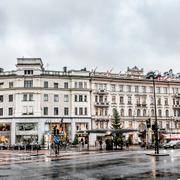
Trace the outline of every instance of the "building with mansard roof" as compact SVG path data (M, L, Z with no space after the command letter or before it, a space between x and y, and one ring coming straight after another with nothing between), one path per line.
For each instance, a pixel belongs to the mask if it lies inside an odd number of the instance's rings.
M139 132L131 132L125 135L127 139L129 137L134 143L138 143L143 140L152 142L153 132L151 128L146 129L146 120L150 118L153 125L155 118L153 88L152 80L146 79L143 69L139 69L138 67L128 68L126 73L121 73L117 74L110 72L91 72L86 70L86 68L79 70L69 70L65 66L62 71L51 71L44 68L41 58L17 58L16 70L10 71L4 71L1 67L0 72L0 143L16 144L19 143L32 143L37 141L41 144L43 137L47 146L53 141L53 127L59 129L61 141L69 140L71 143L77 133L84 132L80 135L85 136L88 130L107 130L111 129L111 123L113 116L113 108L117 109L120 115L122 127L126 129L134 129ZM178 134L180 131L180 81L179 77L175 77L168 79L163 77L156 82L157 117L158 119L159 129L164 131L169 139L168 134ZM89 142L92 146L96 140L103 139L105 134L93 131L97 133L89 133Z

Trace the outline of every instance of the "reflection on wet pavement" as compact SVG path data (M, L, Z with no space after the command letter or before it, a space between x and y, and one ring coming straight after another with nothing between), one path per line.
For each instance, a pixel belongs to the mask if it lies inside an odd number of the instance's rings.
M138 179L154 179L152 180L160 179L164 180L169 179L176 179L180 178L180 174L179 170L180 166L180 150L176 150L172 152L167 150L170 156L163 157L154 157L145 155L146 151L128 151L106 152L98 152L79 154L78 153L60 157L56 158L56 157L53 158L44 156L36 157L26 156L28 157L11 156L7 155L7 157L17 158L23 163L9 163L8 165L0 166L0 179L48 179L87 180L95 180L102 179L100 180L119 179L125 180ZM15 158L11 161L14 162Z

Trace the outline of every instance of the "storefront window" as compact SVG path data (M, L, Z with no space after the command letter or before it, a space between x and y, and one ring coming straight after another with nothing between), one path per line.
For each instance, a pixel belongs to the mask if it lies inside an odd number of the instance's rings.
M10 124L7 124L4 123L0 124L0 131L10 131Z
M36 123L17 123L16 126L17 131L37 131L38 127L38 124Z

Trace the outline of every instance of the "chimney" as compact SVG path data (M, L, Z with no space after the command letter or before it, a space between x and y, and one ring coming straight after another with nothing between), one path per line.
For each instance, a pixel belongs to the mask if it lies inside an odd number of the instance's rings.
M63 72L67 73L65 72L67 72L67 67L65 65L63 68Z

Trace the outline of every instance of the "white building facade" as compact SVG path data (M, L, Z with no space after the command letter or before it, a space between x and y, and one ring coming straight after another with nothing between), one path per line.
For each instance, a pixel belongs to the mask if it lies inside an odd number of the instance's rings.
M79 70L68 70L65 66L62 71L49 71L44 69L41 58L18 58L15 71L6 72L1 69L0 74L0 143L5 142L11 144L29 141L28 142L38 141L40 144L45 137L46 144L52 141L52 132L54 125L58 128L63 139L68 140L72 142L77 132L81 130L84 131L95 129L103 129L107 130L111 128L112 112L115 107L120 115L123 128L130 129L135 129L142 133L146 128L146 120L150 117L153 125L154 117L154 106L153 87L152 80L147 80L144 75L143 69L139 69L135 67L131 69L129 67L125 74L115 74L95 72L90 72L85 69ZM157 114L159 127L167 132L171 132L180 133L180 80L177 78L171 81L156 81ZM138 132L128 134L134 143L138 143ZM95 140L101 135L95 134L90 137L90 145L93 145Z

